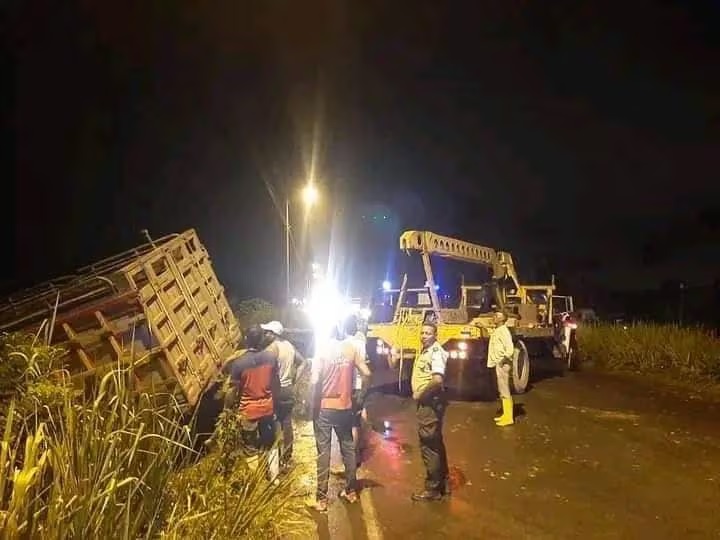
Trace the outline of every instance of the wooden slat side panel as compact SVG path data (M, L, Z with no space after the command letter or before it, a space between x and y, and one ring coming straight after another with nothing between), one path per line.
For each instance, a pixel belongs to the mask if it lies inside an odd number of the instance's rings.
M175 280L168 278L169 269L162 253L158 253L156 257L146 263L143 270L147 279L140 280L146 284L140 289L140 298L145 308L149 323L157 340L165 350L168 368L182 389L189 403L194 404L193 396L198 394L198 388L205 385L196 371L190 357L190 346L185 333L181 331L181 320L184 304L181 300L181 295Z
M128 281L137 292L152 333L165 354L165 368L177 381L188 402L193 405L205 387L214 377L220 366L234 350L239 334L236 321L205 250L194 231L190 230L167 242L129 264L123 269Z
M214 323L213 330L213 338L220 353L224 360L233 352L239 338L238 324L226 298L222 287L219 283L213 269L207 253L197 242L195 251L190 251L194 264L198 271L200 278L198 285L201 294L208 306L213 308L211 315ZM194 244L188 243L189 250Z

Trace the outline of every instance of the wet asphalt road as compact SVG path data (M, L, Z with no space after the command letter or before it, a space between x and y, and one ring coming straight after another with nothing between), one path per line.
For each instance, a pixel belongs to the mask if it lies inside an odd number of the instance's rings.
M634 378L585 371L560 377L547 370L525 395L515 397L519 416L514 426L501 429L493 425L496 403L451 402L444 430L454 491L449 501L416 504L409 499L413 490L421 486L423 471L418 448L412 400L378 391L369 399L368 410L373 429L367 434L368 447L360 477L364 487L359 505L347 506L333 499L328 516L318 516L318 537L335 539L474 538L720 538L720 399L694 396ZM299 445L312 448L311 430L306 425ZM341 479L332 479L331 498L341 488ZM339 454L334 447L333 463L339 463ZM383 421L390 421L391 430L383 430Z

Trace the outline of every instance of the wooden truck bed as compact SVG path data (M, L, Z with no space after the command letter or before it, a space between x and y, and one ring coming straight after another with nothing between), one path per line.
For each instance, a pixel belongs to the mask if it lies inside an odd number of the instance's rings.
M240 335L237 322L213 269L208 254L194 230L168 236L80 269L77 275L54 280L7 298L0 306L0 332L19 331L38 332L66 350L66 367L77 381L104 373L116 365L133 366L134 386L143 392L157 387L174 394L181 404L194 406L208 383L236 348Z

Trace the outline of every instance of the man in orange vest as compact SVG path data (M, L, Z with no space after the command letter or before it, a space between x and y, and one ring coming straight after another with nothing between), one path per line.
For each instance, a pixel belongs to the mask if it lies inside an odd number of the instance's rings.
M277 357L276 352L265 348L264 332L258 324L246 329L245 339L248 349L240 356L230 361L224 366L223 371L230 379L233 388L225 405L233 408L237 402L242 418L241 433L242 443L250 465L254 467L262 456L270 459L270 477L274 480L277 473L277 458L269 454L276 439L277 427L274 411L273 391L279 387Z
M345 323L333 328L333 335L327 344L322 344L313 362L311 381L315 395L315 410L314 427L317 449L317 472L318 478L315 508L321 512L327 512L331 440L332 432L335 431L340 447L345 470L346 488L340 493L340 497L350 503L357 502L356 451L352 432L354 421L352 396L355 369L364 377L370 377L370 370L351 337L345 334Z

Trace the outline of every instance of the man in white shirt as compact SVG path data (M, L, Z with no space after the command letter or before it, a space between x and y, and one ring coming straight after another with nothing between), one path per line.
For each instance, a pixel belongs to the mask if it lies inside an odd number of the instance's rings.
M502 427L514 424L513 411L513 402L510 390L510 379L514 350L514 346L511 333L506 325L507 315L501 312L495 312L493 319L495 328L490 336L487 359L488 368L495 368L497 380L498 390L502 403L502 415L495 418L496 425Z
M295 403L295 384L306 366L306 359L295 349L294 345L283 337L284 329L282 324L277 320L261 325L271 343L266 347L277 355L278 372L280 388L275 401L275 407L277 419L281 426L283 438L283 450L281 456L281 466L286 470L291 462L294 438L292 420L292 413Z

